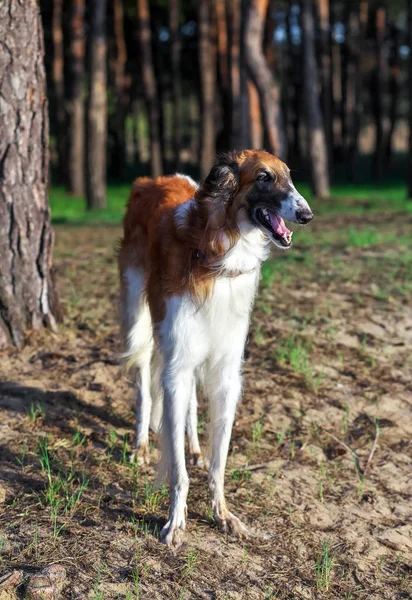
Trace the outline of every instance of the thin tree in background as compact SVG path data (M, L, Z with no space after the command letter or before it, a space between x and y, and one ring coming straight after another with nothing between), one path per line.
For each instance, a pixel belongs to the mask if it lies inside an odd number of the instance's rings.
M386 7L382 5L376 8L375 20L376 34L375 40L376 58L375 82L373 93L373 110L375 118L376 134L376 146L373 169L374 175L377 179L381 179L383 175L385 150L384 107L384 102L386 83L387 67L384 46L386 23Z
M106 207L106 161L107 151L106 147L107 141L107 80L106 57L107 52L106 41L106 22L107 0L91 0L91 16L89 58L89 91L87 115L87 183L86 187L87 197L87 205L88 209L102 208Z
M72 0L70 20L70 34L69 63L70 79L67 94L68 101L67 106L68 121L67 130L69 150L68 163L68 190L75 195L84 195L85 187L85 144L83 87L84 83L85 40L84 27L85 0Z
M262 117L269 146L269 150L281 158L286 160L287 154L287 141L280 104L281 99L279 86L268 66L262 49L263 39L263 27L268 5L268 0L251 0L246 29L246 38L247 58L249 70L258 90L261 102Z
M392 156L393 144L393 138L398 116L398 108L400 92L400 74L401 70L400 65L400 53L399 55L401 33L399 29L396 25L393 25L391 29L391 43L392 41L390 64L390 73L389 96L390 100L389 113L389 130L386 139L385 158L389 164Z
M181 90L180 69L181 43L179 25L179 0L169 0L169 21L172 71L173 112L173 127L172 144L174 160L174 166L176 170L180 170L181 163L180 159L181 145Z
M302 34L303 72L306 121L308 140L308 151L311 167L312 179L315 195L320 198L329 198L329 181L326 140L319 100L315 46L315 38L312 0L302 0Z
M54 93L54 115L56 126L56 145L58 161L59 184L66 181L66 142L65 119L65 106L64 63L63 28L62 26L63 6L63 0L53 0L53 7L52 29L53 47L53 52L52 73Z
M138 27L141 56L140 62L141 62L143 85L149 124L150 146L150 158L152 177L159 177L162 173L162 156L160 127L161 115L152 55L149 5L147 0L137 0L137 9L139 28Z
M408 89L409 111L408 115L409 121L409 144L408 167L408 199L412 199L412 52L409 52L408 61ZM412 48L412 0L407 0L407 22L408 30L407 28L408 44L409 48Z
M114 129L115 145L113 153L113 159L114 175L119 178L123 178L125 173L126 161L126 119L129 99L128 96L128 83L126 75L127 50L125 41L124 26L123 0L113 0L113 23L114 35L115 57L113 62L115 102L115 125Z
M0 93L2 100L2 109L0 113L0 162L1 166L0 195L0 348L10 344L22 346L26 331L47 326L55 330L58 309L53 280L51 275L53 240L47 195L49 156L48 108L44 62L43 32L37 0L27 0L23 3L7 0L0 3L0 62L2 66L2 77L0 81Z
M331 41L330 0L317 0L320 29L320 67L321 89L321 95L324 124L328 153L328 163L330 171L332 173L333 159L333 104L332 81L332 66Z
M251 147L254 148L259 149L263 147L263 130L261 116L260 100L258 91L253 81L249 79L248 82L248 94L250 118L250 127Z
M249 130L248 117L245 102L247 98L247 79L242 30L242 17L245 13L242 10L242 0L227 0L228 29L229 49L229 73L231 96L231 138L230 149L236 149L245 148L248 144L248 134Z
M198 14L199 24L199 59L201 86L201 130L200 137L201 141L200 152L200 174L202 179L205 178L213 163L215 152L215 50L212 43L211 32L211 0L203 0L199 4L199 10Z
M361 128L361 123L363 112L362 92L363 60L368 21L368 0L360 0L359 6L358 25L358 34L356 42L356 56L355 61L356 65L355 74L354 101L353 134L348 151L348 156L350 175L351 179L354 181L356 177L356 162L359 155L359 140Z
M217 56L218 76L217 81L221 98L222 119L221 120L221 130L217 138L217 146L219 151L223 151L228 150L230 146L231 130L232 126L231 119L231 81L229 70L229 44L228 33L226 4L225 0L214 0L215 18L217 38Z

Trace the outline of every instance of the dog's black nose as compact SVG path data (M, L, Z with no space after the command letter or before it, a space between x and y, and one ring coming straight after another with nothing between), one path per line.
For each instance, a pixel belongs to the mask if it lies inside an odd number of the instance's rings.
M299 224L306 224L310 222L313 218L314 217L313 213L310 210L304 209L300 210L297 210L296 215L296 219Z

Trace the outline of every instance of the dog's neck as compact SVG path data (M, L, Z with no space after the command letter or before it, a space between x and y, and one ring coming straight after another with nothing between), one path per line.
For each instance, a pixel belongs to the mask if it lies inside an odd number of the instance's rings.
M261 262L266 259L269 253L270 240L263 232L252 224L245 213L240 212L236 214L233 207L227 207L215 200L197 196L179 207L176 219L180 238L192 246L192 258L191 263L202 267L213 273L217 277L226 277L233 278L242 275L255 272L260 269Z

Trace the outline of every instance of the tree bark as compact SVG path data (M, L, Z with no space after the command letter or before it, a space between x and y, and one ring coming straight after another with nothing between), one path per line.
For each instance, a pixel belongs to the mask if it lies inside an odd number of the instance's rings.
M125 176L126 162L126 133L125 128L129 102L128 91L129 86L126 75L127 50L125 40L124 23L123 0L113 0L113 22L115 54L113 64L115 99L115 113L114 117L115 127L114 135L115 141L113 156L113 167L114 175L121 180Z
M217 82L221 98L222 115L221 122L221 129L217 137L217 147L218 151L227 151L231 145L231 129L232 125L231 120L231 98L229 62L229 46L227 18L225 0L214 0L215 14L215 20L217 32L217 54L218 78Z
M356 177L356 162L359 155L359 139L363 112L362 91L362 70L365 42L367 30L368 18L368 0L360 0L359 7L359 17L358 36L356 42L356 49L355 53L356 57L355 87L354 92L355 96L354 103L353 135L348 154L350 171L350 176L353 182Z
M389 94L390 99L389 116L389 130L386 141L385 158L388 164L390 163L392 156L393 137L398 116L398 108L400 92L400 71L401 73L399 52L401 33L397 26L393 24L391 34L392 42L390 67L391 71Z
M375 118L376 130L376 146L373 169L374 175L378 180L382 178L384 169L385 141L384 116L384 102L387 74L387 65L384 50L384 44L386 24L386 10L384 6L378 6L376 10L376 38L375 42L376 46L376 63L375 82L373 98L373 106Z
M73 0L70 21L70 29L71 37L69 57L70 83L68 93L68 104L67 108L68 118L68 124L67 131L69 147L68 168L68 187L70 192L79 196L84 195L85 187L85 146L83 90L84 76L85 40L84 29L84 20L85 4L84 0Z
M309 156L311 167L312 178L315 195L320 198L329 198L329 182L326 141L319 99L315 47L313 0L302 0L302 34L303 70L304 90Z
M161 139L160 124L161 116L159 103L152 55L150 19L148 0L137 0L137 10L139 25L139 36L141 55L142 75L146 106L148 116L150 135L150 158L152 177L159 177L162 173L162 160Z
M211 37L211 4L210 0L203 0L199 4L199 12L198 16L199 30L199 59L201 86L201 122L200 145L200 174L202 179L206 177L213 163L215 154L215 51Z
M48 107L44 63L43 33L37 0L27 0L23 3L7 0L0 4L0 96L1 100L0 123L0 340L0 348L10 344L21 347L28 329L47 326L55 330L58 311L57 299L51 274L53 239L47 193L49 153L48 148Z
M269 150L280 158L286 160L287 154L287 139L281 109L281 101L279 85L269 69L262 49L264 20L267 10L268 0L251 0L246 30L246 43L248 67L259 93L262 113L262 117L269 146Z
M408 115L409 121L409 144L408 167L408 187L407 194L409 200L412 200L412 52L410 52L408 59L408 89L409 111ZM407 32L408 38L408 44L409 48L412 48L412 0L407 0L407 10L408 28Z
M56 125L56 145L58 161L58 167L59 183L67 181L66 164L66 141L65 116L64 56L62 17L63 9L63 0L54 0L53 5L52 33L53 43L53 54L52 73L54 92L54 118Z
M87 117L87 183L86 188L88 209L98 209L106 207L106 182L107 130L107 97L106 40L106 20L107 0L91 0L91 7L90 45L89 50L89 80L90 78Z
M169 21L170 37L171 53L172 75L172 86L173 108L172 115L173 121L172 142L172 146L174 161L174 167L178 172L181 167L180 153L181 151L181 91L180 70L181 44L179 24L179 0L169 0Z
M231 138L230 149L240 149L245 148L248 144L248 134L249 128L248 123L247 96L247 80L245 52L245 47L243 41L244 37L242 17L245 13L242 0L227 0L227 4L229 43L229 72L231 96Z
M330 0L317 0L320 26L320 52L321 94L325 133L328 152L328 163L331 175L333 166L333 104L332 81L332 67L331 44L330 9Z
M249 100L250 122L251 147L257 149L261 149L263 145L263 131L261 117L260 101L257 89L252 80L248 80L248 94Z

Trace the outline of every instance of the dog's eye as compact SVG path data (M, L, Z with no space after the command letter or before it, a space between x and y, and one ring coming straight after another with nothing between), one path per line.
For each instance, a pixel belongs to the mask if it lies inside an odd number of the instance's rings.
M273 180L273 176L268 172L267 171L263 171L259 173L256 180L268 182Z

